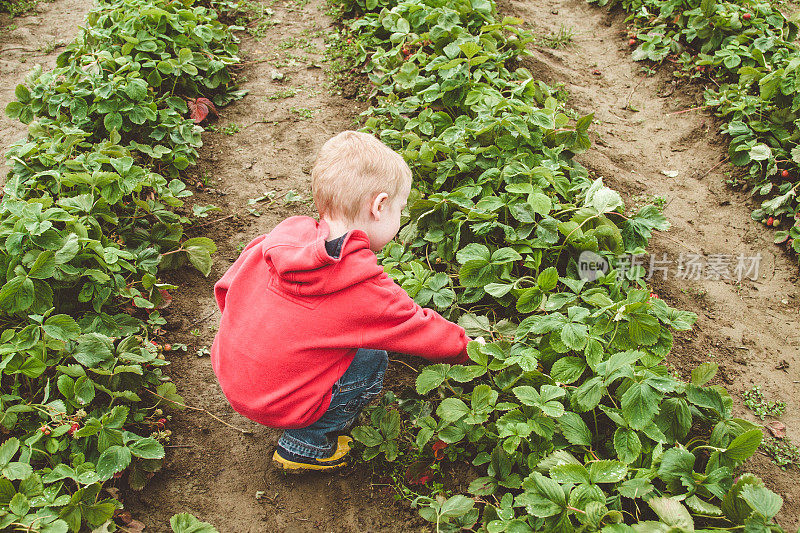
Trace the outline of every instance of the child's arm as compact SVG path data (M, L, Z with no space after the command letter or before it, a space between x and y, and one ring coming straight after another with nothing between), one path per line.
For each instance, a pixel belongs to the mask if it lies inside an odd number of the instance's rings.
M447 320L431 309L422 308L412 300L404 290L385 274L376 282L376 300L385 305L376 307L374 314L369 311L362 328L363 336L362 347L389 350L422 357L435 362L463 363L467 361L466 346L470 340L462 327Z

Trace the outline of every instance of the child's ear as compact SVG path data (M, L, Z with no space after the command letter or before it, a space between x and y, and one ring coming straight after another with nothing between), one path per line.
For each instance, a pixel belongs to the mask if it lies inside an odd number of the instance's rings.
M370 208L370 212L374 220L379 221L381 217L383 209L388 205L389 198L387 193L384 192L377 195L372 202Z

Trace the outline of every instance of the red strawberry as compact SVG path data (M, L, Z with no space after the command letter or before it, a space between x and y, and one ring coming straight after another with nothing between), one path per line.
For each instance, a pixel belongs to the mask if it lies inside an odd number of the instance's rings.
M752 14L750 13L744 13L742 17L745 20L750 20L752 16Z
M157 420L156 424L158 427L163 429L165 426L167 422L168 421L164 418L161 418Z
M73 435L80 427L81 426L77 423L73 423L67 432L68 435L73 436Z
M631 38L629 41L629 46L635 46L637 42L638 41L634 38Z
M766 224L768 226L772 226L774 222L774 218L771 216L767 219Z
M40 430L44 435L48 436L52 433L51 432L50 428L46 425L45 425L41 427L40 426Z
M784 169L781 173L781 176L785 178L787 178L789 175L789 171Z

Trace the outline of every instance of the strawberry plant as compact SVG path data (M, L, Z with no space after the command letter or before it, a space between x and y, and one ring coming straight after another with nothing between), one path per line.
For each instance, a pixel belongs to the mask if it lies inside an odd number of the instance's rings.
M653 231L666 229L669 224L655 205L627 214L621 197L572 158L589 147L590 116L579 116L565 107L561 95L537 80L517 62L531 38L514 18L497 19L493 2L476 0L444 5L436 1L355 0L341 9L357 17L345 23L371 55L361 66L375 86L373 107L365 112L365 127L403 155L416 175L400 240L380 254L385 269L419 302L462 324L469 335L489 337L490 342L469 344L469 365L432 364L417 376L416 389L403 394L396 406L373 411L372 424L355 428L352 436L364 445L366 459L390 449L397 480L407 480L401 491L440 532L467 528L491 531L685 531L706 527L760 531L779 530L771 521L782 501L752 475L734 480L734 471L758 449L762 434L757 426L732 416L732 399L722 387L707 385L717 370L712 363L696 368L689 383L676 379L661 363L672 348L673 332L689 329L697 317L675 309L650 294L639 272L613 269L591 281L579 277L576 255L589 250L609 260L626 253L641 253ZM425 493L425 483L450 488L426 459L469 463L480 473L469 484L469 495Z
M785 244L796 252L800 251L800 224L795 216L800 210L797 193L800 168L800 152L794 102L800 92L797 81L800 56L794 43L800 29L796 18L785 16L769 3L756 1L732 2L717 0L662 2L654 0L590 0L602 5L618 3L631 14L629 18L641 42L632 55L634 60L662 61L671 54L687 73L712 79L715 85L705 88L705 103L726 121L721 130L730 136L729 155L732 164L741 167L752 197L759 203L751 218L777 228L774 243ZM789 220L787 224L780 223L781 219Z
M187 2L114 0L102 3L90 13L78 38L59 56L56 68L48 73L37 67L15 91L17 99L6 107L6 114L30 125L27 137L13 145L6 155L11 168L0 204L0 322L0 381L0 425L5 436L0 445L0 528L49 532L100 528L121 504L102 488L121 476L131 489L140 490L160 467L168 434L162 407L178 407L183 401L162 369L168 364L155 339L165 321L157 310L170 305L170 291L178 287L158 281L159 271L189 263L208 276L215 245L208 237L186 237L183 227L192 221L175 211L191 193L180 179L180 172L195 162L202 129L188 115L187 101L213 108L239 97L227 67L237 61L234 37L217 20L216 11Z

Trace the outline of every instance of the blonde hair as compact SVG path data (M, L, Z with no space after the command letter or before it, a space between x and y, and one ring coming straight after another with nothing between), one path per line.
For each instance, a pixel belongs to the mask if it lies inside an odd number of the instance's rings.
M385 191L392 199L401 193L403 185L411 182L411 170L401 156L371 134L353 131L343 131L325 142L320 151L311 173L313 198L319 214L337 217L344 217L349 220L357 220L363 206L377 195Z

